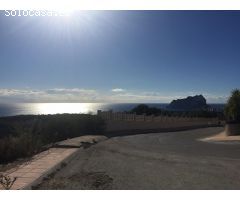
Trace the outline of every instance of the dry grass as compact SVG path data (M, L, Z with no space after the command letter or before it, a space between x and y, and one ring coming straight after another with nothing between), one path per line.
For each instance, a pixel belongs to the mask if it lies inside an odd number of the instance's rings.
M76 137L88 134L96 134L103 133L105 128L105 123L100 117L92 115L76 114L61 114L57 115L50 115L28 116L20 116L0 118L0 164L11 162L19 158L24 158L29 157L33 155L46 149L45 147L56 142L70 138Z

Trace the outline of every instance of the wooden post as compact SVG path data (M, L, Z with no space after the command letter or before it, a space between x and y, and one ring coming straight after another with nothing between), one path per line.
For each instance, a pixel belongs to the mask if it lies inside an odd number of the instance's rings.
M101 110L97 110L97 115L100 116L101 116L102 111Z

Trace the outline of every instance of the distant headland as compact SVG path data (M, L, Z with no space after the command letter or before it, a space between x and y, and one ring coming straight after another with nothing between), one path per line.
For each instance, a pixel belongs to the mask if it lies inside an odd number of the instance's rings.
M185 110L192 111L201 110L205 110L209 108L209 106L207 104L205 97L202 95L197 95L193 96L189 96L186 98L174 100L167 106L168 109L173 110Z

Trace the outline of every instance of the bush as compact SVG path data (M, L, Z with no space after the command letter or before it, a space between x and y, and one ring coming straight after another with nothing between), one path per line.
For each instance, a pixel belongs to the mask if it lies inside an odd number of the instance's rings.
M220 119L223 117L223 112L211 111L206 110L190 111L182 111L166 110L152 107L148 107L150 106L144 104L140 104L131 110L130 113L135 113L138 115L143 115L141 114L160 116L158 115L173 117L197 117L212 118L216 118L216 117Z
M105 121L98 116L83 114L59 114L55 115L45 115L33 116L35 115L22 116L6 117L0 118L0 163L8 162L16 159L30 156L42 150L44 146L53 143L70 138L76 137L88 134L103 134L105 129Z
M160 115L162 112L162 110L157 108L151 107L148 106L144 104L141 104L137 106L130 111L132 113L136 113L138 115L146 114L147 115Z
M235 122L239 123L240 121L240 90L236 89L235 89L232 93L225 107L224 113L227 121L230 122Z

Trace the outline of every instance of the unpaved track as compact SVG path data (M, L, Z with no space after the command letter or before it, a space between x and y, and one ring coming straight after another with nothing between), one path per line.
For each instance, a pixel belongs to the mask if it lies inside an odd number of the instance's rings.
M208 128L177 132L163 133L156 133L116 137L110 139L84 149L78 153L77 157L60 170L44 181L36 189L240 189L240 144L220 143L221 144L198 141L199 138L208 137L220 132L224 129L219 127L217 128Z

